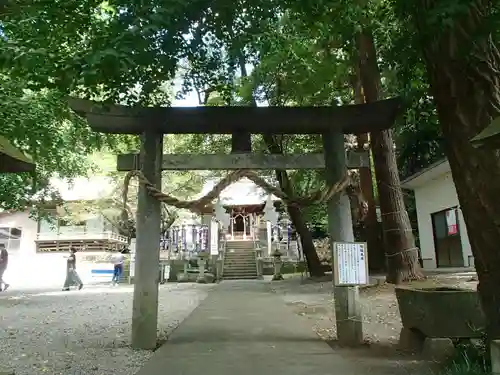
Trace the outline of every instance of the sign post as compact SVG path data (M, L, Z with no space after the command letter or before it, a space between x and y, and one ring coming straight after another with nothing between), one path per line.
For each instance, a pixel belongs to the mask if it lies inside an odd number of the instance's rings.
M363 341L362 309L359 300L359 286L368 284L369 280L367 247L366 243L346 242L334 242L333 247L333 268L335 301L337 334L339 342L345 345L360 345Z

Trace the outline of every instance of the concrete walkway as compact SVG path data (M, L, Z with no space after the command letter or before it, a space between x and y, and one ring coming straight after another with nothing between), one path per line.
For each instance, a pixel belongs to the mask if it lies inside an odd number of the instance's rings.
M307 319L297 315L277 296L269 291L269 286L263 281L225 281L216 287L202 303L181 325L172 335L167 343L157 350L141 371L137 375L268 375L380 375L385 374L400 375L428 375L429 371L421 364L399 357L388 358L384 356L370 355L366 349L333 349L316 335Z

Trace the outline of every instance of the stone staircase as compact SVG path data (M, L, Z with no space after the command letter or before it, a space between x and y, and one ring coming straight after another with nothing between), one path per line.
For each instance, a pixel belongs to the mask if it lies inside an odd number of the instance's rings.
M228 241L226 244L226 248L224 258L222 277L224 280L233 279L257 279L258 277L256 262L256 255L254 249L254 241L248 241L240 240L238 241Z

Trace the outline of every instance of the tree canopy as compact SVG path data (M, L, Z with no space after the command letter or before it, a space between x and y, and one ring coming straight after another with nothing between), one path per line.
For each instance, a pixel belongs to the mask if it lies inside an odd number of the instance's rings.
M57 90L44 89L36 91L28 89L27 81L18 77L10 77L5 70L0 76L0 101L3 105L0 109L0 120L2 124L0 133L21 150L31 157L36 164L36 173L8 174L0 174L0 204L3 209L21 208L28 207L37 202L51 197L49 178L57 176L63 178L71 178L81 175L86 175L91 167L86 156L94 151L106 147L117 147L128 143L127 138L98 134L92 132L84 121L68 109L65 96Z

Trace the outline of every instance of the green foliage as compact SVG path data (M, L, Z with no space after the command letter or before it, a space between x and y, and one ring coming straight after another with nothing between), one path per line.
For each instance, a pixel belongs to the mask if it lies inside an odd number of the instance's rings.
M415 32L404 23L401 0L369 1L357 4L346 0L311 2L240 0L230 3L224 0L206 1L153 0L143 1L56 0L50 4L40 0L33 0L29 7L10 2L3 11L3 28L6 38L0 40L1 62L11 77L17 77L39 91L62 93L127 103L168 104L171 99L169 86L175 77L182 79L182 90L177 94L178 98L193 90L197 92L200 103L208 105L249 105L254 101L275 105L339 105L353 102L352 84L356 51L354 47L355 35L363 28L369 28L375 36L386 95L403 95L408 109L395 128L399 164L404 177L443 156L442 142L434 106L425 77L426 70L415 44ZM165 143L170 152L211 152L230 151L229 136L186 135ZM291 171L289 175L298 195L325 186L323 176L316 171ZM278 140L284 153L320 150L322 144L317 136L285 136ZM309 222L323 226L327 222L324 207L310 207L305 212ZM62 175L75 175L87 167L78 157L67 163ZM81 139L86 139L87 153L100 148L93 135L80 133ZM255 136L254 143L256 152L269 152L261 137ZM59 167L62 158L52 158ZM47 176L56 169L47 167ZM79 123L74 129L87 129Z
M91 132L85 122L70 111L66 104L64 96L57 90L44 90L34 91L27 89L26 81L19 79L11 78L6 75L0 75L0 120L2 124L0 134L4 136L22 151L31 156L36 164L36 171L35 175L27 174L6 174L0 175L0 207L4 209L22 208L38 203L49 197L54 193L50 188L49 179L56 175L62 178L71 178L81 175L86 175L91 166L88 162L87 157L90 153L105 146L116 148L121 144L126 143L129 138L103 135ZM34 193L38 198L33 201Z
M491 373L491 365L488 360L488 348L486 344L485 338L473 342L465 342L459 343L455 354L443 364L443 367L439 374L444 375L479 375Z
M90 160L94 165L96 174L109 177L112 193L95 201L69 202L64 204L65 220L75 223L88 214L100 214L109 223L124 235L133 235L135 228L135 222L137 206L138 183L133 179L128 189L127 204L128 221L125 225L122 219L124 179L125 173L116 171L116 158L110 151L94 153ZM161 191L180 199L194 199L202 190L208 174L203 171L163 171ZM191 213L162 205L162 219L165 227L169 227L178 218L190 218ZM164 137L164 148L166 153L176 149L181 149L187 145L190 139L188 135L169 135ZM133 148L122 151L133 152Z
M28 78L31 84L37 88L56 87L60 90L90 97L99 95L102 100L136 102L148 102L152 95L161 93L163 84L172 80L176 75L179 63L190 61L189 74L185 75L185 89L219 85L222 90L231 79L231 67L235 67L235 54L241 51L248 34L256 32L259 19L265 20L273 16L276 8L272 1L238 1L230 3L224 0L217 0L209 3L200 0L184 1L175 0L163 1L153 0L145 1L57 0L51 3L39 0L33 0L29 7L11 1L3 12L2 23L6 38L0 44L3 65L8 67L14 75ZM222 67L223 61L229 64Z

